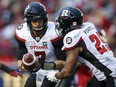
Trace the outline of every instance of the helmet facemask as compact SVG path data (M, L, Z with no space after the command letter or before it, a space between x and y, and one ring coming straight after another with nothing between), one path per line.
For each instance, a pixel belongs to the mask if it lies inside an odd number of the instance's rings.
M43 27L47 24L45 24L43 19L41 18L33 18L33 21L31 21L31 25L33 30L38 32L39 31L43 30L45 27ZM38 26L33 26L36 25Z
M31 15L30 19L29 17L27 23L30 29L35 31L38 32L43 30L47 28L47 18L43 18L39 16L34 16L32 17ZM32 24L32 22L36 22L40 23L38 22L43 21L43 24L39 27L34 27Z

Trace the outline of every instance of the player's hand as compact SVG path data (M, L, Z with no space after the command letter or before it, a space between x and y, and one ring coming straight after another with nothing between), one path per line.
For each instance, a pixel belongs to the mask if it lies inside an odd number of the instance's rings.
M18 60L18 61L17 63L19 70L23 71L21 70L25 70L25 69L22 64L22 60Z
M58 82L58 80L55 76L55 74L59 72L57 69L57 71L51 70L53 71L49 71L47 75L48 80L52 82Z
M14 71L11 71L8 73L12 76L16 77L21 76L19 77L23 78L22 74L17 71L13 70Z
M23 66L23 65L19 66L18 67L20 71L24 70L27 71Z

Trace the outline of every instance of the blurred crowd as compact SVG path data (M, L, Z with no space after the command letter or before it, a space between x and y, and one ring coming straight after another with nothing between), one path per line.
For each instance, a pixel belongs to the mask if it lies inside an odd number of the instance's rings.
M28 4L33 1L38 1L45 5L46 8L48 12L48 19L52 21L56 20L55 19L56 14L57 16L57 11L61 8L67 6L73 6L77 7L81 9L84 15L84 21L88 21L94 23L96 26L97 27L105 30L106 32L108 43L110 47L113 51L116 58L116 0L0 0L0 61L7 62L15 62L16 60L16 52L17 44L15 40L15 30L17 26L24 22L23 18L24 10L27 5Z

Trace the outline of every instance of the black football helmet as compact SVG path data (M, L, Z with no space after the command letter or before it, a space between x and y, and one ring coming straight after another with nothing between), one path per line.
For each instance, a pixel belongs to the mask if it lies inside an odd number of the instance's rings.
M64 7L63 9L59 10L58 15L58 17L57 15L55 22L56 20L56 27L60 32L61 34L65 34L70 31L74 29L76 29L80 26L82 25L83 21L83 14L78 8L72 7Z
M24 15L24 19L27 23L30 29L32 29L36 31L40 31L46 29L47 28L47 24L48 18L46 9L41 3L37 2L33 2L31 3L25 8ZM41 18L43 21L43 26L40 28L34 28L31 23L32 21L36 21L40 20Z

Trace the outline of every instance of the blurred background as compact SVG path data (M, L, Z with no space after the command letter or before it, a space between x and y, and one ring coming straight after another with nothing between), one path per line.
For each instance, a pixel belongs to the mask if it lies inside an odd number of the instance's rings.
M84 19L85 23L87 21L94 23L97 27L105 30L107 37L109 47L113 50L115 56L116 58L116 0L0 0L0 61L12 68L17 69L16 62L16 52L17 44L14 38L15 32L16 27L22 23L24 22L23 17L24 10L27 5L31 2L34 1L38 1L43 4L44 4L48 12L48 18L50 21L54 21L57 11L61 8L67 6L73 6L77 7L81 9L84 15ZM19 78L15 78L10 76L2 71L0 71L0 87L23 87L24 84L28 76L28 73L23 71L24 77L22 80L19 76ZM85 87L83 86L75 86L78 87ZM78 84L78 81L77 82Z

